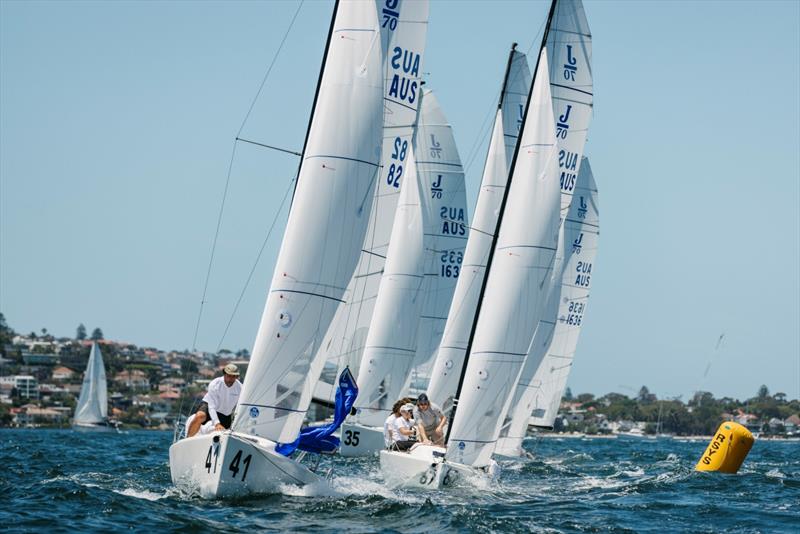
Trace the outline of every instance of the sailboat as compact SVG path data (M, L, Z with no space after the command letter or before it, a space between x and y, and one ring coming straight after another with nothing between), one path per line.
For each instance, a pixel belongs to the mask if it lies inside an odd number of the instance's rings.
M460 274L431 373L427 394L432 401L442 408L445 414L449 414L466 352L494 232L497 225L497 217L524 112L531 81L526 55L516 50L515 42L510 52L503 81L491 139L470 233L460 270Z
M90 353L89 358L73 420L72 428L81 431L115 431L116 427L109 423L108 416L107 387L106 375L102 355L97 342L93 342Z
M574 191L574 198L564 225L565 262L559 278L559 282L548 297L548 308L556 308L549 318L543 318L538 327L517 386L507 424L497 442L495 454L508 457L518 457L523 455L522 442L530 426L546 429L552 429L573 362L580 332L586 312L599 233L598 193L588 159L584 157Z
M379 173L383 122L383 50L381 43L381 26L376 3L353 0L338 0L335 6L288 220L269 291L231 430L196 435L176 442L169 448L171 478L176 485L187 486L206 498L275 492L285 485L303 486L320 483L325 479L298 460L282 453L297 440L324 362L318 350L355 269L368 224L375 184Z
M417 121L417 114L422 94L422 73L427 33L429 5L427 0L417 0L413 2L387 0L381 11L382 34L381 45L385 53L384 64L384 119L381 175L374 190L368 226L357 265L340 305L319 349L320 355L326 362L320 379L315 386L313 397L315 403L332 406L337 376L348 367L357 377L387 258L390 238L393 227L402 185L407 181L412 167L409 156ZM358 437L343 440L343 446L348 448L348 442L359 441Z
M541 316L555 256L560 223L560 190L557 161L558 149L550 88L546 42L555 7L555 1L551 7L519 136L499 212L489 257L454 401L452 421L445 438L445 448L419 444L409 452L385 451L380 452L381 468L385 479L392 485L439 487L450 485L463 476L493 472L496 465L491 457L505 413L535 328Z
M409 170L402 187L400 203L392 232L387 258L358 375L360 394L355 404L356 413L342 428L342 445L339 453L345 456L359 456L378 452L385 447L383 423L390 414L393 403L408 392L413 368L426 364L431 357L430 343L437 344L441 336L445 310L449 307L460 268L463 247L467 237L466 202L464 176L452 131L433 92L425 89L422 96L416 133L408 154Z
M548 59L554 67L549 74L554 111L558 118L556 131L559 150L562 222L559 235L559 242L545 312L536 330L523 367L495 453L504 456L521 456L523 451L521 445L529 423L542 428L551 428L569 372L573 354L569 354L569 361L554 363L552 359L544 360L554 339L554 328L562 332L564 324L557 328L556 323L563 316L566 321L581 321L583 306L575 302L565 307L565 299L571 298L573 291L567 288L573 285L589 284L590 274L582 272L579 278L574 276L568 263L572 257L579 256L581 268L585 271L590 270L595 251L597 227L591 227L586 220L589 200L595 198L587 190L592 171L581 179L584 161L583 154L592 112L593 98L593 85L591 64L592 38L581 0L562 0L557 3L548 39ZM580 186L582 190L581 204L572 207L574 195ZM580 326L571 323L565 326L573 327L576 342ZM563 350L558 350L562 358L567 358ZM542 386L542 379L553 386ZM559 369L558 380L552 375ZM582 179L584 186L577 185Z

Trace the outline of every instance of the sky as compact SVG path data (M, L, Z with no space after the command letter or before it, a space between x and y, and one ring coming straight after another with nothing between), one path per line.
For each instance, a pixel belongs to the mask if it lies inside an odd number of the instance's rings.
M295 156L239 143L232 158L235 136L299 151L302 147L332 9L332 1L305 2L252 109L248 111L297 8L298 2L58 2L1 0L0 5L0 311L14 330L73 337L78 323L101 328L107 338L166 349L191 349L228 168L230 181L196 345L201 350L252 348L286 218L282 200L299 162ZM594 113L586 148L599 190L601 233L588 308L569 385L573 392L634 394L643 384L660 397L690 397L697 389L742 399L754 396L761 385L800 398L800 2L678 2L585 1L585 8L593 35ZM467 175L468 205L474 209L490 126L511 41L534 57L549 4L543 1L432 1L424 72L454 130ZM254 263L255 271L224 339L223 334Z

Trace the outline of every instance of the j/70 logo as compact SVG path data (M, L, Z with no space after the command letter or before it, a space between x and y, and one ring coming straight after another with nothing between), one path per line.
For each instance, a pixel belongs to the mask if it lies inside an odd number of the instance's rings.
M386 0L382 12L383 21L382 26L388 28L393 31L397 28L398 21L400 13L397 9L400 0Z
M568 123L572 105L568 104L565 112L558 117L557 127L556 132L556 137L562 139L566 139L570 125Z
M577 70L577 59L573 56L572 49L572 45L566 45L567 53L567 59L564 65L564 69L563 73L565 80L571 81L575 81L575 74Z

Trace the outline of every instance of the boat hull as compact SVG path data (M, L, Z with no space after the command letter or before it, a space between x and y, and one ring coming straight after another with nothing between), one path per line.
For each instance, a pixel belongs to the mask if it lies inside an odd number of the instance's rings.
M323 482L322 478L295 461L275 452L273 442L261 438L234 433L228 431L196 436L178 441L171 446L169 452L171 478L176 486L207 499L212 499L279 492L283 486L291 485L300 487Z
M383 429L359 424L344 423L341 428L340 455L346 457L357 457L373 455L386 448Z
M390 487L398 487L414 489L441 489L457 485L462 479L478 476L483 477L487 476L484 471L473 467L444 460L445 448L431 445L417 445L411 452L389 451L380 451L380 458L381 469L384 479Z

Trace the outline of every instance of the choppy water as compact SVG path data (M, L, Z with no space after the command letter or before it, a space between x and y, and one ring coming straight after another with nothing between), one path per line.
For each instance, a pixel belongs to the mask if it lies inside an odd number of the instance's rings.
M163 432L132 432L120 434L91 434L54 430L0 430L0 495L0 531L94 531L127 530L251 532L255 531L331 532L442 532L446 531L521 532L800 532L800 442L757 441L738 475L695 473L693 467L705 447L706 441L552 438L528 440L526 446L536 459L502 463L503 471L494 484L427 493L387 489L382 483L377 459L325 458L323 464L334 467L332 489L310 491L288 488L280 494L234 501L203 501L183 494L171 485L167 456L172 434Z

